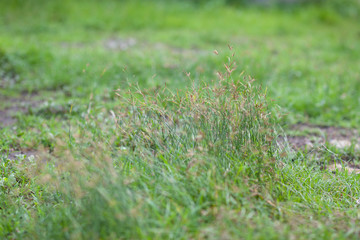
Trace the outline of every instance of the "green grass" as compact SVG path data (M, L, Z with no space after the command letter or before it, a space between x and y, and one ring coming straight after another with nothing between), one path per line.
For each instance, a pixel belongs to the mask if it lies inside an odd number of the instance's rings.
M332 173L321 168L325 164L346 159L356 163L358 151L353 148L343 149L328 146L319 153L293 151L287 146L277 146L276 139L288 125L300 122L359 128L359 32L356 14L340 12L328 5L310 5L282 8L233 7L218 3L194 5L190 2L134 1L69 1L24 1L0 2L0 111L11 108L17 122L0 130L0 238L11 239L276 239L357 239L359 235L358 220L359 176L345 172ZM229 76L223 65L233 61L234 72ZM217 71L224 73L223 81L218 79Z
M221 7L201 9L181 4L157 4L141 2L117 4L110 0L100 5L95 2L73 4L65 1L62 5L56 2L45 4L47 12L30 6L31 12L26 8L15 11L5 11L2 18L3 25L0 46L16 67L23 79L13 87L23 90L37 91L42 90L60 90L67 91L69 95L85 95L91 92L105 88L111 91L127 79L146 87L164 83L176 87L183 85L183 71L192 72L193 76L204 79L212 79L214 71L224 60L213 56L212 49L222 51L229 42L236 48L239 67L269 87L270 97L282 103L282 107L291 112L291 119L355 126L359 123L357 97L359 89L357 67L359 63L358 34L356 21L345 19L328 9L307 7L303 9L294 11L239 9ZM104 49L107 39L119 38L125 41L130 38L136 39L136 44L125 51ZM88 63L87 72L83 73ZM127 72L122 71L126 66ZM104 68L107 72L102 75Z

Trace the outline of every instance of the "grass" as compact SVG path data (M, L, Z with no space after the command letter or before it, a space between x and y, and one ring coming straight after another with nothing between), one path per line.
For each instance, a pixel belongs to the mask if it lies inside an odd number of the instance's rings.
M359 89L357 82L358 51L357 47L358 35L355 21L346 20L327 9L306 8L302 11L287 12L276 10L246 10L220 7L216 9L210 8L199 11L190 5L175 4L165 5L161 4L129 3L118 5L111 0L98 8L96 2L72 4L67 1L60 6L49 3L48 10L38 14L38 19L26 15L26 9L16 11L24 17L18 18L10 11L4 12L3 22L8 27L3 29L0 45L22 74L24 80L20 84L16 84L19 89L32 91L61 89L69 94L89 94L96 88L106 88L110 91L127 79L138 82L142 86L146 87L172 81L170 85L176 87L183 85L183 70L204 78L213 79L213 70L222 63L223 59L211 57L213 48L221 50L229 43L235 46L241 68L258 80L269 86L270 97L285 103L283 107L293 113L292 120L298 119L351 126L356 126L359 121L357 116L358 106L354 100ZM136 44L125 51L104 48L108 39L119 38L125 41L130 38L137 39ZM99 26L92 26L91 21L96 22ZM82 69L88 66L85 75ZM71 8L68 14L61 14ZM62 77L65 71L69 77ZM85 81L89 88L83 88ZM97 16L93 20L87 16ZM310 89L304 93L301 89ZM336 96L342 96L339 102ZM56 18L54 11L60 16ZM132 17L137 14L142 17ZM122 71L126 66L127 72ZM151 78L156 74L156 79Z
M277 140L291 124L300 122L357 128L359 124L359 38L357 18L350 14L345 17L330 7L310 5L283 9L275 8L233 7L220 4L195 5L191 3L131 1L120 2L108 0L101 3L94 1L42 1L40 5L33 1L0 3L0 114L18 121L0 129L0 237L7 239L298 239L357 239L359 235L357 201L359 197L358 176L341 170L334 174L321 167L334 161L357 163L358 152L353 146L343 150L329 145L319 153L294 151L285 143L283 147Z

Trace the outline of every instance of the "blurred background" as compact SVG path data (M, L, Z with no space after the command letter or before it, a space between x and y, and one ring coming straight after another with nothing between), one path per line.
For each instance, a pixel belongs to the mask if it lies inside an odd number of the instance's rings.
M172 1L168 0L100 0L13 0L0 2L0 54L1 94L14 96L25 93L51 99L65 105L70 99L80 104L86 102L92 93L99 102L107 103L116 101L113 90L126 87L128 83L138 83L140 87L150 88L166 84L173 89L182 88L190 83L183 72L190 72L192 80L210 82L216 79L215 73L222 69L229 53L228 44L235 48L238 74L243 71L268 89L269 96L288 113L287 122L293 123L298 121L349 126L359 126L360 80L358 69L360 65L360 30L359 26L360 12L360 0L215 0L211 1L197 0ZM213 54L214 49L218 51L219 55Z

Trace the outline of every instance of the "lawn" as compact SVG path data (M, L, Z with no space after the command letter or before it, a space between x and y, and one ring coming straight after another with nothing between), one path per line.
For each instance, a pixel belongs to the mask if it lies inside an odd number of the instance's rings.
M227 5L217 1L195 4L190 1L84 1L62 1L29 0L23 1L0 2L0 238L9 239L316 239L359 239L359 200L360 196L358 182L360 141L358 132L360 123L360 53L359 5L353 0L353 7L340 9L328 4L308 4L296 6L277 7Z

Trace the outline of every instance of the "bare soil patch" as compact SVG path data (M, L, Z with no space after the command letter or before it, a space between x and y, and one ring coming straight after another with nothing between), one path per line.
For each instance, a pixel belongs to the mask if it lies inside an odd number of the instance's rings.
M356 174L360 174L360 167L355 165L352 165L346 166L339 163L335 163L330 165L325 168L329 171L330 171L335 174L336 174L337 171L345 171L349 173Z
M8 127L15 124L17 121L16 115L19 113L28 113L29 109L32 108L36 108L41 102L42 101L34 100L35 95L33 94L24 94L19 97L12 97L4 96L0 97L0 102L4 103L4 107L0 110L0 128Z
M28 114L30 109L35 109L44 101L36 100L37 94L29 94L25 93L18 97L0 96L0 102L2 103L0 111L0 128L11 127L17 123L17 119L16 115L20 113L24 114ZM1 154L7 156L8 159L13 160L23 157L28 158L32 156L37 158L40 152L36 149L23 148L19 147L15 147L11 149L6 153Z
M339 127L327 126L316 125L306 124L297 124L290 127L289 131L298 133L287 136L287 139L291 147L297 150L306 148L309 149L313 148L316 146L328 144L339 148L347 148L353 146L360 151L360 139L358 131L354 129L343 128Z
M30 156L35 156L33 157L37 156L37 151L33 149L23 149L20 151L21 150L15 151L17 150L11 151L8 155L8 159L13 160L19 158L17 157L25 156L29 157Z
M330 171L335 174L339 171L340 172L345 171L352 174L360 174L360 168L359 164L356 164L356 159L359 159L360 145L360 138L358 130L339 127L304 124L297 124L289 127L289 135L286 137L280 137L280 143L284 143L287 140L291 148L296 151L306 151L311 155L308 155L314 157L321 159L324 153L330 150L326 147L332 146L341 149L349 149L353 147L354 152L348 156L346 152L339 155L334 153L334 156L332 156L330 162L325 163L323 162L319 162L321 169Z
M0 110L0 127L6 127L14 124L15 122L16 124L16 119L12 116L11 111L5 110Z

